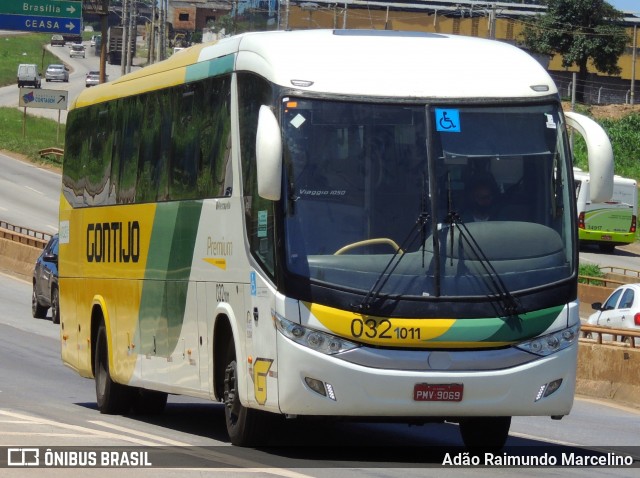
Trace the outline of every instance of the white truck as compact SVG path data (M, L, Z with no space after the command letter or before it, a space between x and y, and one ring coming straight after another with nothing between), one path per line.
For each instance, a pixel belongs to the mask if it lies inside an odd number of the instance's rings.
M17 72L17 82L19 88L27 86L30 86L34 88L41 88L41 76L39 72L38 66L35 64L19 64Z

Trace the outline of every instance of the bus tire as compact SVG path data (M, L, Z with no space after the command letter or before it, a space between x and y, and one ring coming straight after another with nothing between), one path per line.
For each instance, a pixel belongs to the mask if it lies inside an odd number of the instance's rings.
M132 407L135 414L140 415L158 415L162 414L166 406L168 394L164 392L142 389L137 389L137 390L134 396Z
M224 390L223 401L225 405L225 421L227 430L231 443L236 446L247 447L262 445L266 438L268 415L266 412L248 408L241 404L238 391L238 368L235 353L234 342L230 341L228 346L226 355L224 379Z
M94 369L96 390L97 406L99 411L104 414L124 414L128 412L131 406L132 398L131 388L117 383L111 379L109 368L108 347L105 324L101 324L98 330L96 341L96 347L94 359Z
M471 449L496 452L503 448L507 440L511 421L511 417L471 417L473 418L463 419L459 421L461 437L464 443L467 448Z

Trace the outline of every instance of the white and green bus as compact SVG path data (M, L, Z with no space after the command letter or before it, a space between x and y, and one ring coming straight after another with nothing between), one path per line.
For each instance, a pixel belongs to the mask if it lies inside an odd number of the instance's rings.
M63 361L82 376L95 379L98 409L104 413L160 413L170 393L222 401L231 443L244 446L266 442L272 418L320 416L411 422L458 422L465 445L500 447L506 442L512 416L534 415L558 418L570 413L574 394L578 340L576 206L566 126L569 122L585 136L589 152L592 194L604 200L611 196L613 164L609 140L596 122L572 113L563 114L556 86L542 67L525 52L504 43L458 36L386 31L317 30L251 33L189 48L167 60L79 94L68 116L60 215L60 306ZM490 221L466 220L469 185L479 178L491 178L495 199Z
M583 244L589 244L598 245L601 250L611 251L617 246L623 246L635 242L636 238L638 206L638 188L636 180L615 175L613 181L613 194L609 201L596 202L591 199L590 188L591 178L589 172L582 171L576 168L574 174L577 202L579 240Z

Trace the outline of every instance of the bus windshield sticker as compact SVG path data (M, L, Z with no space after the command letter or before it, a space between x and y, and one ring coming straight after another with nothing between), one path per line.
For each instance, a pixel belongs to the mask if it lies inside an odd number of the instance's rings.
M251 296L256 296L257 294L256 275L255 271L251 271L250 274L250 292Z
M267 237L267 211L265 210L261 210L263 211L258 211L258 224L257 237Z
M435 110L436 130L444 132L461 132L459 113L459 110L455 109L440 109L436 108Z
M289 123L297 129L307 120L300 114L297 114Z
M545 113L546 119L547 119L546 126L549 129L556 129L556 124L554 120L553 115Z

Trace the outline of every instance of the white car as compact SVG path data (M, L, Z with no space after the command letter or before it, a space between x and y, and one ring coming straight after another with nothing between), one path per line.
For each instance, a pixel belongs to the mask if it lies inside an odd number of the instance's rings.
M85 58L85 47L81 44L72 44L70 48L70 57L78 57Z
M624 284L615 289L603 304L597 302L592 304L592 308L596 311L588 317L587 324L620 329L632 329L640 331L640 284L633 284ZM611 338L611 335L604 335L603 338ZM636 338L636 344L640 343L640 339Z

